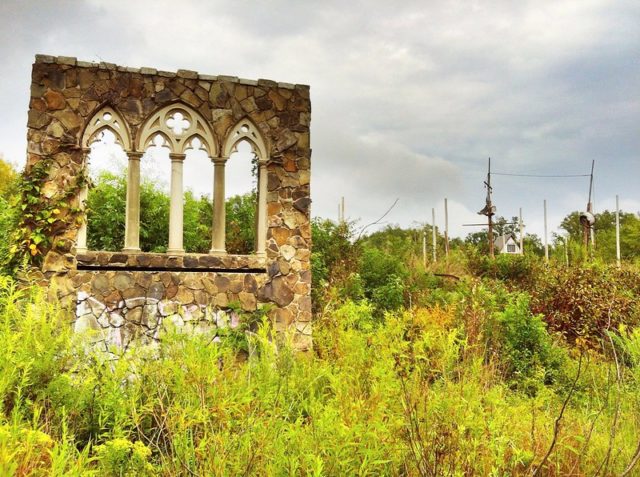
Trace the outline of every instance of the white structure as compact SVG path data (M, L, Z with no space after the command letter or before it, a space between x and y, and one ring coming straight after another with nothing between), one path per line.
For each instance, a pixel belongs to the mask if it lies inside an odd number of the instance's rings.
M521 254L521 250L519 245L515 239L513 235L502 235L497 237L494 241L494 248L496 253L513 254Z
M86 164L92 142L100 141L100 134L105 131L113 133L116 141L124 150L128 157L127 187L124 252L133 253L140 252L139 240L140 230L140 161L149 146L168 147L171 164L169 236L167 253L172 254L183 254L183 163L189 150L204 150L214 164L214 176L212 186L214 201L212 245L210 254L226 255L225 238L225 166L231 154L236 151L239 143L245 141L249 143L257 159L258 169L258 194L255 255L266 256L267 212L266 200L267 192L267 163L269 159L268 146L260 131L248 118L244 118L231 128L221 145L217 142L210 126L200 114L185 104L173 103L158 110L146 119L134 140L122 115L114 108L107 106L99 110L89 121L82 137L82 145ZM87 252L87 228L85 220L79 230L76 250L80 253ZM88 195L87 186L80 192L80 203L84 204Z

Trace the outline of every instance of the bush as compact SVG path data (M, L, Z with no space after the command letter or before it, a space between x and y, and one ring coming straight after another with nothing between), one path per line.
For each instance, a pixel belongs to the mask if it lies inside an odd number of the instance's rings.
M529 308L529 297L522 294L511 299L504 309L496 314L498 329L497 346L501 360L504 365L507 378L514 380L526 387L532 384L549 384L553 383L562 363L562 356L559 350L553 343L552 339L548 333L546 324L541 315L532 314Z
M574 344L579 338L598 349L605 330L616 330L622 325L633 327L640 324L640 302L638 298L638 283L640 283L640 274L636 271L594 265L568 268L550 268L544 273L539 275L538 280L531 287L531 306L533 313L542 313L551 331L560 333L569 343Z

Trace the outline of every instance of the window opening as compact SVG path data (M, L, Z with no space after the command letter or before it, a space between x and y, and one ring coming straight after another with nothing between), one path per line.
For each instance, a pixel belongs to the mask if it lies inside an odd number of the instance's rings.
M183 224L184 250L189 253L208 253L212 245L212 223L213 219L212 190L213 165L208 152L203 142L198 136L194 136L188 143L185 150L186 154L183 173L184 195L184 213Z
M237 145L227 161L226 188L227 193L225 202L226 216L226 245L228 253L237 254L250 254L255 251L257 196L257 157L253 150L253 146L246 140L242 140ZM242 132L248 132L248 128L242 127L247 129Z
M89 181L89 189L86 201L87 238L87 249L95 250L117 251L123 247L126 203L126 171L127 157L125 152L110 129L104 129L95 135L93 140L90 144L91 151L87 159L87 170ZM113 116L109 113L105 113L97 121L109 121Z

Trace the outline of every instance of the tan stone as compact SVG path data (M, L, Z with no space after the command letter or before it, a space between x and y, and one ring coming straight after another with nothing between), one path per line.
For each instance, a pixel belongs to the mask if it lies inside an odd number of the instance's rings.
M177 301L183 304L189 304L193 302L194 300L194 296L192 291L184 287L180 286L176 295L175 298Z
M224 308L228 306L229 301L226 293L218 293L216 296L215 301L215 305L219 307Z
M61 110L65 108L66 102L64 95L60 92L51 90L47 90L44 94L44 99L46 103L47 109L52 110Z
M241 292L238 294L240 302L244 311L252 311L256 309L257 305L257 301L255 296L253 293Z

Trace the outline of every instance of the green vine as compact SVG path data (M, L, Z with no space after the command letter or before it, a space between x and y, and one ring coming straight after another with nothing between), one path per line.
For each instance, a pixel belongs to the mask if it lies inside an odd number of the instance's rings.
M44 257L49 250L57 247L64 248L65 242L58 244L53 243L54 238L72 226L78 226L83 219L82 208L72 205L73 200L89 182L84 169L73 176L63 189L56 191L53 196L49 198L44 195L44 188L49 179L50 169L55 160L52 155L47 155L32 166L19 180L16 206L20 217L12 242L10 263L15 267L22 265L40 266Z

